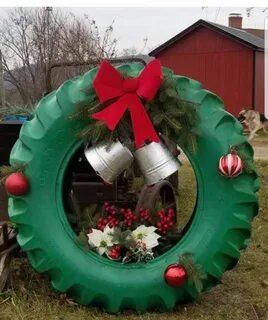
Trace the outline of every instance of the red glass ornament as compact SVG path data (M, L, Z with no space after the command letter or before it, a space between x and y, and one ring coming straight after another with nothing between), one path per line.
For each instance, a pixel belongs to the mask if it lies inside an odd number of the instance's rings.
M27 178L21 173L17 172L18 173L13 173L9 175L5 181L5 188L8 193L12 195L17 196L23 195L27 193L29 189L29 183Z
M234 152L232 152L228 154L223 156L220 158L218 168L220 173L226 177L235 177L242 173L243 168L243 164L241 158Z
M107 255L109 259L114 260L120 260L121 256L121 247L118 245L116 245L112 247L106 254Z
M185 268L181 265L175 264L171 264L173 265L168 266L164 274L165 280L168 285L174 287L179 287L183 286L187 278L187 272Z

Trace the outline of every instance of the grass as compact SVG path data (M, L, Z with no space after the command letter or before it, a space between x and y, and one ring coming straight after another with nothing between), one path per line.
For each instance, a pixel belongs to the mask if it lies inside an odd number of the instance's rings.
M107 314L95 308L75 305L63 295L56 294L52 289L46 276L35 273L30 267L24 253L17 252L17 257L12 260L11 276L10 283L5 291L0 296L0 320L7 320L86 320L90 319L143 320L190 320L200 319L205 320L263 320L268 319L268 204L267 190L268 184L268 162L258 161L257 165L262 184L260 192L260 212L253 222L253 230L252 241L248 249L242 253L240 261L234 269L225 273L220 284L211 290L202 294L196 302L191 304L179 305L170 313L149 313L138 315L129 311L114 315ZM189 199L194 196L193 177L189 166L185 165L180 185L180 193L186 195L188 200L180 198L179 203L183 210L190 212L193 204Z

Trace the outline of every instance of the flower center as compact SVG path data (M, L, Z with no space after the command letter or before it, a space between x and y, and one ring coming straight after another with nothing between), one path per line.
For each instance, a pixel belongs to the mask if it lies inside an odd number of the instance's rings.
M137 239L140 240L144 239L145 235L144 233L138 233L137 235Z
M107 247L107 242L104 240L103 239L100 243L100 246L103 247Z

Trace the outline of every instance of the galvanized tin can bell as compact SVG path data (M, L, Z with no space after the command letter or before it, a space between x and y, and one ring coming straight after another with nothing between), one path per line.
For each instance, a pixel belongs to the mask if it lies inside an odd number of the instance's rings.
M147 144L141 148L135 151L134 156L138 163L141 171L145 179L145 183L148 185L154 184L166 178L178 170L180 166L180 163L162 143L150 142L152 143Z
M104 181L108 183L112 183L120 173L122 173L132 162L134 158L132 154L129 149L118 141L111 144L99 144L95 146L90 147L86 147L84 152L85 156L90 164L96 172Z

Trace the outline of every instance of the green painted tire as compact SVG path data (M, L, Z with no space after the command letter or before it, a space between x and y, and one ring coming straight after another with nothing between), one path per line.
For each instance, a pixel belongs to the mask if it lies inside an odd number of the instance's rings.
M235 118L225 111L222 101L209 91L203 90L198 82L181 76L173 75L182 98L199 104L198 111L200 115L198 149L195 155L185 149L195 171L197 182L198 194L194 217L183 239L169 251L147 264L125 265L111 261L92 252L87 252L76 242L76 237L67 220L62 201L64 174L72 156L82 143L73 133L83 123L66 121L68 116L80 103L88 103L93 96L92 81L98 69L95 68L83 75L66 82L56 91L43 98L37 106L34 118L23 125L19 138L11 151L10 164L27 163L26 174L30 181L31 189L27 196L9 197L9 210L10 218L18 227L17 239L19 244L27 253L33 268L39 272L46 272L50 277L53 288L60 292L68 292L78 303L85 304L99 305L109 312L116 312L123 309L130 308L142 312L155 307L165 310L173 308L177 302L197 298L198 294L194 288L187 284L181 288L173 288L166 284L163 275L167 266L177 261L180 253L192 252L197 263L201 264L208 277L204 285L205 289L214 286L226 270L232 268L239 259L241 249L246 247L250 236L251 222L258 210L258 200L256 195L259 185L256 173L250 175L245 172L235 179L227 179L218 174L218 159L229 150L229 145L245 143L241 126ZM144 66L140 64L126 64L118 68L131 76L137 76ZM246 142L244 152L252 159L253 153L251 146Z

